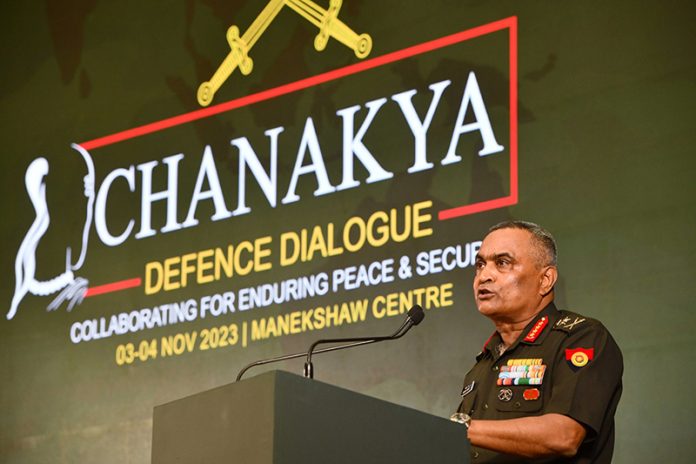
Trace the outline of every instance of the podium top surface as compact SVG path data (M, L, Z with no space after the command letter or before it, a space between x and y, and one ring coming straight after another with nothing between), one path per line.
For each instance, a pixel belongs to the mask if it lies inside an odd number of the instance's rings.
M236 462L248 464L264 463L381 463L468 462L469 447L464 426L448 420L342 388L282 371L271 371L242 381L222 386L155 407L153 417L152 463Z

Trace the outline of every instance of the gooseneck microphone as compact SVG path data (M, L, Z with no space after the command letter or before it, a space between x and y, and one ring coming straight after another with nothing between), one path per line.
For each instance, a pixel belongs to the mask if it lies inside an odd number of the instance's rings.
M408 312L407 318L401 326L392 335L377 337L362 337L346 338L324 339L317 340L312 344L307 352L307 356L304 368L304 376L307 378L313 378L314 372L312 361L312 357L313 353L319 353L325 350L314 350L318 345L330 343L349 343L345 345L339 345L326 350L349 348L354 346L390 340L394 340L402 337L414 326L419 324L424 318L424 311L420 305L414 305Z
M246 372L253 367L286 360L298 358L306 356L307 360L304 371L305 377L313 378L313 367L311 363L312 354L317 354L360 346L387 340L391 340L399 338L406 334L414 325L418 325L424 318L424 312L421 306L415 305L409 311L405 321L394 334L384 337L365 337L355 338L327 339L319 340L313 343L308 351L259 360L253 362L247 365L240 370L235 381L239 381ZM341 345L315 350L317 345L328 343L347 343Z

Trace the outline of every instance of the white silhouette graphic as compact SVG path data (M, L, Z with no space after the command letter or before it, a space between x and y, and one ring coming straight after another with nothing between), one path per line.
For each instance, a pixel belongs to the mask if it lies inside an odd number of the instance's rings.
M49 170L48 161L44 158L37 158L29 166L25 174L25 183L28 195L36 213L36 217L29 229L18 250L15 262L16 285L10 309L5 317L9 320L14 317L21 301L27 293L44 296L61 291L46 309L50 311L57 309L65 300L69 301L67 310L70 310L82 301L86 292L88 281L83 278L74 276L74 271L80 269L84 263L93 216L93 206L95 198L95 173L93 161L89 153L79 145L73 143L71 147L81 155L87 167L87 173L84 179L84 194L87 200L85 223L83 228L81 252L76 263L71 262L72 250L68 246L66 250L66 258L65 271L49 280L40 281L35 278L36 268L36 250L41 239L46 232L50 223L50 218L46 198L46 187L44 179Z

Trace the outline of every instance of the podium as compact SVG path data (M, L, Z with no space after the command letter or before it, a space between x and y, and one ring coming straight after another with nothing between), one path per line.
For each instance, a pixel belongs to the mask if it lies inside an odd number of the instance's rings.
M248 379L223 386L155 407L153 417L152 464L226 464L230 463L251 464L316 464L397 463L402 464L469 463L469 446L464 425L328 384L281 371L273 371Z

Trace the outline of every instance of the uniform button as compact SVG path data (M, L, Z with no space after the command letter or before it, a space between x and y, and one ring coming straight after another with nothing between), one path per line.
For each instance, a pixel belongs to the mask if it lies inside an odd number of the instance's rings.
M475 459L479 457L479 453L478 452L474 452L473 454L473 458L475 458Z
M520 402L515 402L514 405L515 408L520 408L521 404Z
M495 371L498 371L499 369L499 365L498 367L497 365L493 367L494 372Z
M486 403L483 405L483 409L486 410L489 408L488 404Z

